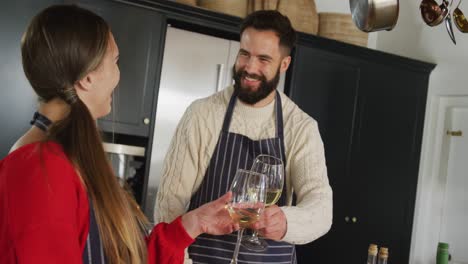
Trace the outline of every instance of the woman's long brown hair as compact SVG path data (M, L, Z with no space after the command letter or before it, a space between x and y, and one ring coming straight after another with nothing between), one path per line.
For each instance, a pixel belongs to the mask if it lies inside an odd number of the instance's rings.
M102 18L88 10L72 5L60 5L47 8L34 17L23 37L21 49L24 71L31 85L41 100L46 102L59 97L70 105L70 113L66 118L53 124L49 130L47 140L57 141L62 147L65 153L76 169L83 182L95 209L96 218L107 259L109 263L147 263L147 251L142 228L147 225L147 220L132 197L120 187L106 156L102 144L102 140L90 111L77 95L74 86L77 82L99 67L108 47L110 34L110 29L108 25Z

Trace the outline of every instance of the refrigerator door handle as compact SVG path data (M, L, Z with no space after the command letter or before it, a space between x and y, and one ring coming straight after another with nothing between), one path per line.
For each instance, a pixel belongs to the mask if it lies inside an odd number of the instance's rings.
M218 76L217 81L216 92L218 92L224 87L221 87L223 82L222 77L223 77L224 67L226 65L222 64L218 64L217 66L218 70Z

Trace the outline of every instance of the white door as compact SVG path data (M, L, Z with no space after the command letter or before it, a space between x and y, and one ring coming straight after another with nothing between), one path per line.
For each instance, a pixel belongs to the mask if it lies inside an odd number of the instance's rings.
M468 264L468 164L468 107L454 107L447 111L447 130L452 131L461 131L462 136L449 136L448 145L447 178L440 233L440 241L449 243L450 251L452 258L452 264Z

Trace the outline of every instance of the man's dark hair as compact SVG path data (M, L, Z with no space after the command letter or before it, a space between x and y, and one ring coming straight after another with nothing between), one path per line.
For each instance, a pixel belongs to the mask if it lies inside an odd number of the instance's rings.
M261 10L250 13L244 20L241 25L240 30L241 35L246 29L251 27L255 29L260 31L269 30L275 31L280 40L280 46L285 47L288 55L289 55L296 42L296 32L292 26L290 20L279 12L274 10Z

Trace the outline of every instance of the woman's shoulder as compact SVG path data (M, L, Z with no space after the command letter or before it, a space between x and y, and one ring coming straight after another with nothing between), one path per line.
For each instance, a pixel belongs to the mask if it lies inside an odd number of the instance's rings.
M7 181L23 181L36 176L36 175L45 173L50 179L54 179L60 182L61 181L71 177L72 179L76 179L76 173L72 164L65 154L60 144L50 141L43 142L35 142L19 147L2 160L0 164L0 177L10 179ZM71 182L76 183L76 181Z
M39 161L41 159L48 158L63 160L63 162L67 162L68 160L60 144L52 141L42 141L40 142L35 142L23 145L17 148L10 153L2 160L4 164L9 164L28 161L29 162Z
M54 142L37 142L22 146L8 155L0 164L0 199L3 203L0 207L0 214L4 214L8 219L11 236L16 239L33 236L42 230L59 230L63 224L78 226L81 231L86 221L88 205L86 192L73 165L67 158L60 145Z

